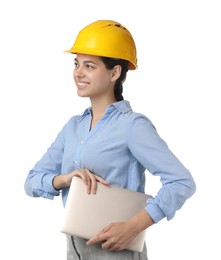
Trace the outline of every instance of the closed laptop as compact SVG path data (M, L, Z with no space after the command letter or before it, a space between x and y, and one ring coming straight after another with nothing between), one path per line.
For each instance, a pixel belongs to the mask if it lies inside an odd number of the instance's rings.
M81 237L89 240L110 223L126 221L145 208L149 195L146 194L125 189L114 186L106 186L98 182L96 194L88 194L86 191L86 187L83 182L79 177L73 177L64 211L64 216L60 231L64 233ZM143 249L145 238L145 229L133 240L127 248L129 250L141 252Z

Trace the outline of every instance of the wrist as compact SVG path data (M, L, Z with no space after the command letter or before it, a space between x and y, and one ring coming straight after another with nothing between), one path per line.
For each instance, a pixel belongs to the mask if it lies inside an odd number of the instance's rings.
M129 220L128 222L132 231L133 229L137 234L141 232L149 227L154 224L154 222L150 216L145 209L143 210Z
M54 178L53 177L52 184L55 190L58 190L56 191L63 189L61 188L65 187L65 184L63 180L63 176L60 174L58 176L57 174Z

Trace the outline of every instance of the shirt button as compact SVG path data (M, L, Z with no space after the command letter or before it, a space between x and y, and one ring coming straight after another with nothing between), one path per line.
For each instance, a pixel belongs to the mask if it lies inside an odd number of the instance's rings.
M79 142L82 144L85 142L83 141Z
M74 161L75 164L78 164L78 161Z

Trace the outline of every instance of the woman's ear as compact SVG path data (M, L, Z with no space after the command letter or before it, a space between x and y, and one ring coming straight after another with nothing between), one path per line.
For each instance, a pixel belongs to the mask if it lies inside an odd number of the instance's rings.
M120 77L122 68L121 67L120 65L117 65L113 68L112 73L112 81L115 81Z

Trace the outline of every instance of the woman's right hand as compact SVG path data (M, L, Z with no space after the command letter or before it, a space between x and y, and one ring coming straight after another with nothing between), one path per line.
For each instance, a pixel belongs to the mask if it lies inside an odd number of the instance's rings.
M80 177L86 186L86 189L88 194L92 193L95 194L97 189L97 181L98 181L107 186L109 186L109 183L98 175L94 174L87 169L79 169L67 174L61 174L54 177L53 181L53 185L56 190L59 190L65 187L66 187L70 186L73 176Z

